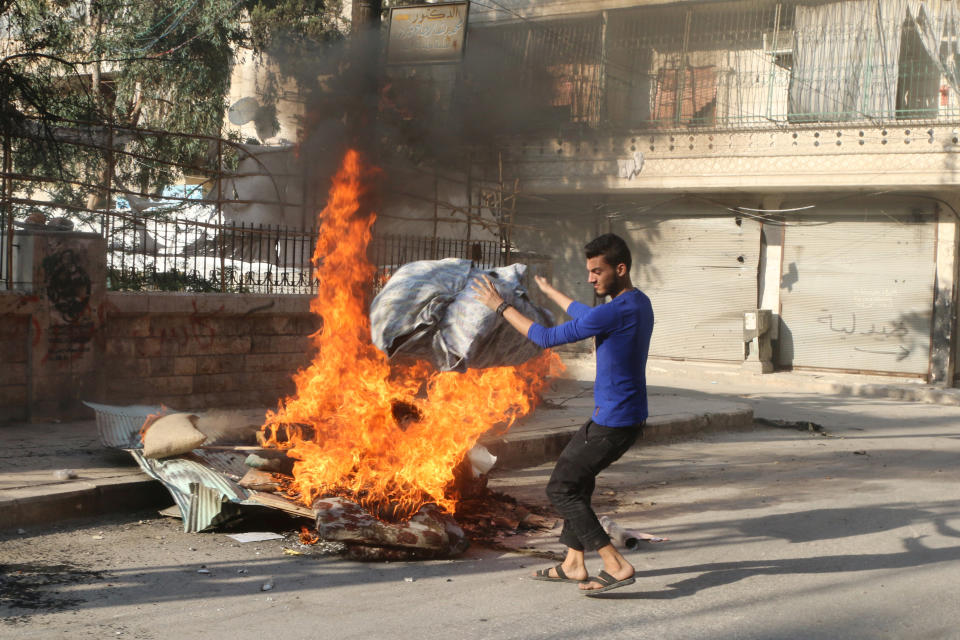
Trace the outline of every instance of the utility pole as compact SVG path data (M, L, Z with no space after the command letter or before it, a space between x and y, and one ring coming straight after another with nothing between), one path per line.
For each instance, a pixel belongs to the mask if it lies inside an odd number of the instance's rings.
M351 17L352 22L351 29L351 35L355 36L367 29L379 27L380 22L380 18L382 7L382 0L353 0L352 4Z
M348 83L353 94L350 102L355 106L347 116L348 137L365 155L372 156L375 148L375 127L379 94L379 35L381 19L382 0L352 0L351 15L350 61L348 73L351 77Z

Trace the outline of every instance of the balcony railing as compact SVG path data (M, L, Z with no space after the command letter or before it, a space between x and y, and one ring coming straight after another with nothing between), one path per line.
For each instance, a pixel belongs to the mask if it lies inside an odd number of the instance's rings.
M651 130L703 128L715 130L782 126L815 122L960 121L960 46L957 32L960 14L954 2L906 2L902 0L849 0L827 3L749 1L739 2L643 6L560 20L523 20L471 29L467 54L467 82L475 85L487 78L498 78L506 97L496 92L478 106L494 118L501 110L508 129L531 130L573 126Z

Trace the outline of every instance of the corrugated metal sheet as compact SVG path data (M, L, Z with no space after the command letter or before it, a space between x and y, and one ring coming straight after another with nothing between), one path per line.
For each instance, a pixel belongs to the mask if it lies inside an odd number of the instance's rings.
M249 500L249 493L235 482L201 462L202 458L177 457L161 459L145 458L140 450L128 451L147 474L164 484L181 510L185 532L203 531L223 524L239 515L237 504L256 504Z
M170 413L178 412L168 407L145 405L115 406L84 402L84 404L95 411L97 428L101 442L108 447L125 449L142 447L139 432L147 417L165 410Z
M221 449L198 449L182 456L160 459L143 457L139 431L146 417L160 412L163 407L142 405L126 406L114 406L91 403L84 403L95 410L100 440L107 446L127 450L146 474L162 483L170 492L182 515L184 532L197 532L215 528L241 516L241 505L259 505L263 502L252 499L252 493L236 484L248 469L244 463L247 452Z
M199 448L181 457L188 460L193 460L216 472L221 474L232 480L239 481L250 468L244 463L250 451L243 450L215 449Z
M743 312L757 308L757 288L760 245L760 224L750 219L716 215L696 217L647 218L624 222L625 236L633 252L633 282L651 298L655 315L655 324L650 350L651 356L712 360L743 361Z
M781 289L781 318L778 363L785 365L913 374L928 373L936 261L935 255L936 223L929 203L918 210L876 205L871 209L856 208L803 217L785 229Z

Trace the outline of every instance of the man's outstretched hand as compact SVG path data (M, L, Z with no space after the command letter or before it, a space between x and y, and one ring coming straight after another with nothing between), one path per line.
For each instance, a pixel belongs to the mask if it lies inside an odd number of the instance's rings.
M502 297L496 290L488 276L482 274L470 284L475 298L490 309L495 311L504 301ZM530 328L534 324L532 320L523 315L515 308L511 306L503 310L503 318L521 334L526 336Z
M542 292L562 309L566 311L573 300L553 287L547 279L537 274L534 278L536 283Z
M556 291L552 286L547 279L540 275L535 275L534 279L540 290L547 294L551 290Z
M504 301L493 285L488 276L484 275L480 275L477 279L473 280L470 285L476 299L492 310L496 310Z

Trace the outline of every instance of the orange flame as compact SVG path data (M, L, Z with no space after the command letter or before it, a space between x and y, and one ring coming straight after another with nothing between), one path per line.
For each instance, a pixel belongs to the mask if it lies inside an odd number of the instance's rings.
M312 545L317 544L320 540L320 536L314 531L312 531L305 526L302 526L299 536L300 543L306 545Z
M137 434L142 442L147 432L154 423L163 417L170 414L169 408L162 404L159 413L155 414L149 414Z
M343 495L377 511L410 517L426 502L434 502L449 513L455 509L456 497L451 489L455 468L482 434L498 424L506 429L519 417L531 411L547 376L561 371L560 358L548 352L522 366L472 370L465 373L437 372L425 363L392 367L384 354L372 345L365 300L376 271L365 256L376 214L359 210L367 174L356 151L350 150L333 182L326 208L320 214L321 233L312 259L321 285L310 309L323 318L323 327L311 337L317 352L310 366L294 375L297 392L283 401L275 412L269 412L263 430L266 443L286 449L295 460L291 492L309 506L320 496ZM414 419L401 421L394 412L399 405Z

